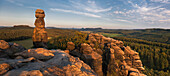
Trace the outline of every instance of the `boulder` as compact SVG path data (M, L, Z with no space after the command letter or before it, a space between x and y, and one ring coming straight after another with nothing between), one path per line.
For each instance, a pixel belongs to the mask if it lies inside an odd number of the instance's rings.
M64 52L69 54L69 50L65 50Z
M67 42L67 50L70 50L71 51L75 49L75 44L72 42Z
M5 41L4 40L0 40L0 49L6 49L10 47L9 44Z
M103 54L103 51L100 49L94 49L94 51L101 55Z
M81 43L80 53L85 54L91 54L93 50L91 46L89 44L85 43L83 43L82 45Z
M14 58L15 57L14 54L20 52L24 51L26 49L24 47L18 44L14 43L8 43L9 45L9 47L5 49L0 49L0 58Z
M92 52L91 54L83 54L81 57L82 60L86 63L90 65L95 72L96 73L100 76L103 76L102 67L102 56L97 53L93 51Z
M10 70L11 66L9 64L5 63L1 63L0 66L0 75L2 75L6 73L6 72Z

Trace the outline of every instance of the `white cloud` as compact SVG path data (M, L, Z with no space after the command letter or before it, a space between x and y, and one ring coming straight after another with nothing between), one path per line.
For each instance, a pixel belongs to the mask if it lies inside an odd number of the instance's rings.
M14 0L5 0L11 3L15 4L19 6L25 6L21 3L17 2Z
M131 1L128 1L128 3L130 3L132 7L133 7L135 11L131 12L127 13L129 12L125 12L125 17L128 13L129 14L133 15L134 14L136 15L134 19L135 21L135 19L139 21L139 22L153 24L161 22L165 21L163 22L168 22L169 20L169 16L167 15L170 15L170 10L165 9L167 8L162 8L163 5L160 4L159 6L156 6L152 4L147 4L146 2L142 4L136 4ZM159 2L168 2L168 0L154 0L152 1ZM131 15L130 17L132 17Z
M149 1L155 2L166 3L170 3L170 0L151 0Z
M107 12L111 10L113 8L111 7L104 9L102 8L98 9L86 8L84 9L90 12L98 13L101 12Z
M97 13L103 12L107 12L113 9L111 8L113 7L103 8L99 5L97 5L95 1L91 0L82 1L80 0L81 1L75 0L68 0L70 1L72 6L78 9L90 12Z
M39 7L29 6L26 8L37 9L41 9Z
M89 16L90 17L101 18L101 16L89 13L82 12L70 10L60 9L54 8L50 8L50 10L54 11L58 11L71 13L82 15Z
M88 0L87 2L90 4L95 5L96 5L95 2L95 1Z
M112 13L117 14L121 14L125 15L126 13L122 11L115 11Z
M165 19L167 20L158 20L161 22L170 22L170 19Z
M170 10L165 10L161 12L163 14L170 15Z
M121 19L116 19L114 20L124 22L133 23L132 21Z

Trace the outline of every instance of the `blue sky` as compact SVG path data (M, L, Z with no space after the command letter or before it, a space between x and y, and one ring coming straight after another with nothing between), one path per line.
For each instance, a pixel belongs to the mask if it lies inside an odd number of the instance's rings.
M21 24L27 24L31 26L35 26L34 25L35 18L34 13L36 9L43 9L45 12L46 16L45 18L46 26L50 27L52 26L56 27L71 28L80 28L85 27L83 28L90 27L100 27L108 29L129 29L150 28L166 28L170 29L170 0L0 0L0 26L9 26Z

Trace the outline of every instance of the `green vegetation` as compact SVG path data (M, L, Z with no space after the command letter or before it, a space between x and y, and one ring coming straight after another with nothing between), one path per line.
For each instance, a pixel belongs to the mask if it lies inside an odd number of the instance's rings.
M166 76L170 75L169 71L170 71L170 44L166 44L155 42L152 43L152 42L144 40L131 38L119 37L112 37L115 39L120 40L124 42L125 46L129 46L134 50L138 52L139 52L140 57L144 66L146 66L146 70L143 72L149 76Z
M32 45L32 40L33 30L35 29L28 27L11 27L7 28L0 28L0 41L1 39L9 42L15 42L22 45L23 46L27 48L31 48L33 44ZM55 29L46 29L48 34L48 37L53 39L54 40L58 40L57 43L58 43L60 39L60 42L61 44L57 44L50 46L48 47L50 47L49 50L51 47L56 48L64 48L62 47L66 48L63 46L65 46L67 45L63 45L64 42L63 40L63 43L61 43L62 41L62 39L66 39L65 42L66 43L67 40L68 42L67 38L70 39L68 38L73 38L69 36L74 36L78 35L79 36L78 33L79 32L75 30ZM77 36L77 40L79 40L79 37L78 38ZM74 42L77 43L79 42ZM56 46L58 47L53 47ZM74 39L73 41L75 41ZM50 43L49 45L51 45Z
M31 39L27 39L18 41L11 41L12 43L16 43L21 45L27 49L32 48L30 47L34 47L33 46L32 38L29 38Z
M7 41L21 40L27 39L32 37L33 33L33 28L29 28L25 27L26 28L20 27L12 27L10 28L0 28L0 39Z
M121 34L109 33L100 33L104 36L109 37L120 37L124 35Z
M53 39L49 40L49 43L48 48L51 49L61 49L65 50L67 46L67 42L72 41L76 46L77 47L82 43L86 43L87 42L86 37L87 39L87 34L85 33L80 32L76 31L77 32L70 32L66 34L60 35L60 37L52 38Z
M138 52L139 52L140 57L146 70L143 72L149 76L170 76L170 72L169 74L170 68L170 40L169 30L165 30L161 29L161 30L156 29L140 30L103 30L101 29L99 30L92 31L95 32L100 33L108 37L112 37L118 40L120 40L124 42L125 46L129 46L134 50ZM67 44L67 42L72 41L76 46L77 47L82 43L87 43L87 41L86 39L89 32L81 32L74 30L54 29L46 29L48 33L49 39L50 37L48 44L49 49L64 49L65 51ZM32 40L31 38L33 34L33 28L27 27L23 28L19 27L16 27L12 28L0 28L0 39L7 40L5 41L15 42L27 48L31 48L32 46Z
M102 29L98 30L89 30L94 32L97 33L111 33L120 34L125 37L130 38L135 38L145 40L154 42L158 42L170 44L170 30L168 29L146 29L132 30L121 30L107 29Z
M104 35L106 36L114 38L118 40L120 40L124 42L125 46L129 46L134 50L138 52L139 52L141 60L142 60L143 64L144 65L146 70L144 72L146 75L151 76L170 76L170 72L169 74L170 68L170 30L168 29L152 29L134 30L118 30L104 29L101 29L97 30L89 30L97 33L102 33L117 34L121 34L117 36L113 35Z

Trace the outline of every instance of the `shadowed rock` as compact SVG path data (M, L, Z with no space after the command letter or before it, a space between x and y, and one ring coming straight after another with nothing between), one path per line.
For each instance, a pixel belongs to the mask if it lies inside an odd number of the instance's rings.
M15 56L14 55L15 53L24 51L26 49L24 47L18 44L14 43L8 43L3 40L1 40L0 43L0 58L14 58ZM2 48L1 49L1 47L2 47Z

